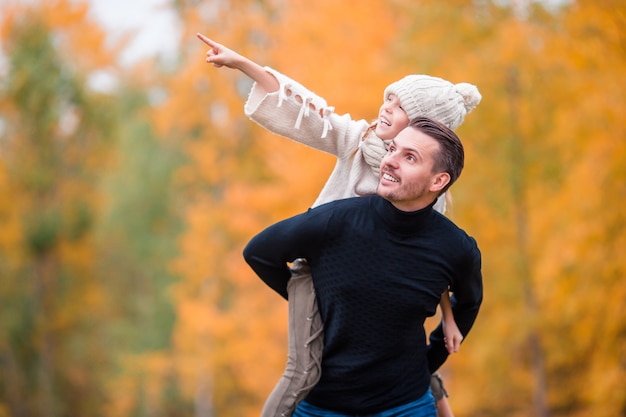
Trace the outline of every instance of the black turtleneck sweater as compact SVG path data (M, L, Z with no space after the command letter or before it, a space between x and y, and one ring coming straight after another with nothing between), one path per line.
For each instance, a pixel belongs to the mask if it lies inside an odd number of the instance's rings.
M244 257L260 278L286 299L290 272L287 263L299 258L306 258L310 264L319 307L324 324L324 346L321 380L306 398L307 402L319 407L346 413L375 413L414 401L421 397L429 387L430 376L447 358L441 326L432 332L427 346L424 320L435 313L442 293L450 286L455 320L463 335L467 335L477 315L482 299L481 256L475 240L430 206L416 212L402 212L381 197L369 196L334 201L273 225L254 237L244 250Z

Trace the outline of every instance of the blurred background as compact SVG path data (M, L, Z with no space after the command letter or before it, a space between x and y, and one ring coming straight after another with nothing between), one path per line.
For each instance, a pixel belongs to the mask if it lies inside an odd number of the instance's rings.
M243 115L243 105L252 83L238 72L205 64L206 46L194 37L199 31L264 65L278 69L325 98L337 113L370 120L376 117L385 86L409 73L425 73L478 86L484 99L457 130L466 147L466 168L452 190L454 204L447 215L476 238L483 253L485 300L477 322L460 350L441 368L456 416L565 417L626 417L626 258L626 82L626 3L621 1L357 0L163 0L159 1L1 0L0 5L0 417L179 417L256 417L286 364L286 302L263 285L245 264L240 252L250 238L270 223L308 209L333 168L333 158L267 133Z

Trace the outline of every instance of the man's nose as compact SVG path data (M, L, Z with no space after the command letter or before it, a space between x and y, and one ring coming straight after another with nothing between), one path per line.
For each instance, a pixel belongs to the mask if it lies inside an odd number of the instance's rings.
M391 167L397 167L397 161L396 157L397 153L389 153L389 152L383 157L382 161L381 166L389 165Z

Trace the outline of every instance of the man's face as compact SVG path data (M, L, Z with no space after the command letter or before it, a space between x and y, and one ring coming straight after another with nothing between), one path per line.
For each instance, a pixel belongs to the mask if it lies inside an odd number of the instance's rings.
M414 211L425 207L433 202L437 197L441 189L448 183L450 178L447 173L433 173L434 156L439 150L439 145L436 140L416 129L411 127L407 127L399 133L391 143L388 152L381 162L380 177L377 194L391 202L397 208L404 211Z

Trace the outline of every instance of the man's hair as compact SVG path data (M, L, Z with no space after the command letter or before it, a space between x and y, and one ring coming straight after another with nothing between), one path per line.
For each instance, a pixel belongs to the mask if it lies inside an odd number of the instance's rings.
M450 182L441 190L440 194L443 194L457 180L460 175L464 165L464 149L460 139L452 130L443 124L435 120L424 117L417 117L409 123L409 126L418 130L430 137L436 140L439 144L439 151L434 154L434 161L433 172L447 172L450 176Z

